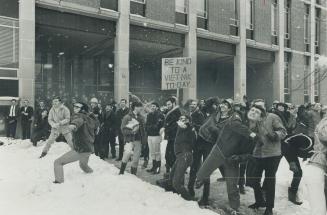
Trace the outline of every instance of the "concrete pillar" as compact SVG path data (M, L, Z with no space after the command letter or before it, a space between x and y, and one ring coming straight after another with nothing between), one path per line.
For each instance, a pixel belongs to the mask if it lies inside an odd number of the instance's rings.
M183 51L183 55L186 57L191 57L194 66L192 67L192 71L194 75L194 88L183 89L183 103L188 99L196 99L197 97L197 35L196 31L197 27L197 5L196 0L189 0L188 8L189 6L188 14L189 32L185 36L185 47Z
M114 74L114 97L117 102L124 98L128 100L129 84L129 54L130 32L130 22L129 18L130 12L130 0L120 0L118 9L120 14L119 20L117 22L116 27L115 48L114 53L115 57Z
M22 99L27 99L30 101L30 105L34 106L35 92L35 0L25 0L23 1L19 1L19 70L18 74L19 82L19 97Z
M244 95L246 95L246 79L247 75L246 70L246 57L247 59L246 52L246 1L242 0L238 0L239 8L239 29L240 41L236 46L236 54L234 58L234 99L237 101L241 102Z
M310 34L310 52L311 50L310 59L310 88L309 92L310 98L310 102L312 103L314 102L314 98L315 80L315 0L311 0L310 15L310 21L311 25Z
M273 96L274 100L278 100L282 102L284 102L284 54L285 56L284 49L285 25L284 18L285 20L285 15L284 0L279 0L278 3L279 22L278 37L279 50L275 53L274 73L273 74Z

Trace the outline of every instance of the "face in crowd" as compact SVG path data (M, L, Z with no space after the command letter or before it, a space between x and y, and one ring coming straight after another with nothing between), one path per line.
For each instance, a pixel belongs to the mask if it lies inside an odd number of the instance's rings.
M172 101L167 101L166 104L168 110L172 110L175 106L175 103L170 102Z
M26 107L27 107L29 103L29 101L28 100L24 100L23 104L25 108Z
M277 108L278 111L283 112L285 111L285 107L282 105L278 105Z
M256 122L261 121L262 117L262 111L259 109L255 107L252 107L249 111L247 115L248 119L251 121Z
M192 101L189 106L191 112L193 112L197 109L198 105L197 101Z
M112 111L113 109L111 105L106 105L105 110L108 112Z
M136 114L140 114L143 108L142 106L138 107L134 107L134 111Z
M127 104L126 100L122 99L120 103L120 107L123 109L126 108Z
M56 98L52 100L52 104L54 108L58 108L61 104L61 101L57 98Z
M322 108L321 104L320 103L316 103L313 107L312 109L315 111L320 112L321 112Z
M81 110L82 106L83 105L79 103L75 103L73 107L73 108L74 113L79 113Z
M94 108L98 106L98 103L94 102L91 102L91 107Z
M150 112L154 112L158 110L158 108L155 104L151 104L150 110L152 111Z
M45 106L44 102L42 101L40 102L39 103L40 107L43 109Z
M230 112L231 108L228 103L224 102L220 104L220 109L223 114L228 114Z

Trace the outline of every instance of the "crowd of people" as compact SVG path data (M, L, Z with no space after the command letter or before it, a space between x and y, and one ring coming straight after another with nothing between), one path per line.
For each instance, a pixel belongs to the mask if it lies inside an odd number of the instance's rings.
M239 214L240 195L245 193L245 186L251 187L254 192L254 203L248 207L254 209L265 208L264 215L272 215L275 204L276 174L281 158L285 157L293 174L293 179L288 190L288 201L300 206L302 202L298 195L299 185L304 174L305 182L310 187L308 196L313 215L326 215L325 176L327 169L327 121L325 109L320 103L309 104L298 106L274 100L272 107L267 107L265 100L259 99L249 102L245 96L241 102L236 102L231 99L221 99L214 97L203 100L190 100L183 105L178 105L176 97L169 97L161 107L157 101L144 102L136 96L130 95L129 102L124 98L117 104L112 100L102 106L97 98L91 98L89 102L74 100L70 103L63 102L60 97L53 97L50 110L44 101L39 101L35 111L24 100L22 109L17 107L17 101L13 100L8 115L8 136L13 138L18 116L22 116L23 139L30 139L35 147L40 140L46 142L40 158L46 156L52 144L56 141L64 140L72 149L54 161L55 183L64 183L63 165L79 160L81 169L88 174L93 171L88 165L88 159L93 152L102 159L114 159L121 162L119 174L123 175L130 160L131 162L131 173L136 175L140 157L144 157L143 167L147 168L150 158L152 166L147 169L148 174L159 174L162 168L161 145L163 138L168 141L165 152L165 172L162 178L158 178L157 184L166 190L178 193L186 200L195 200L195 189L203 188L203 193L198 202L200 206L209 205L210 185L210 176L218 167L223 177L221 180L226 182L229 205L227 209L230 214ZM185 173L190 168L187 186L185 186ZM308 164L302 169L300 159L306 160ZM118 156L116 150L116 140L118 140ZM28 132L33 123L32 135Z

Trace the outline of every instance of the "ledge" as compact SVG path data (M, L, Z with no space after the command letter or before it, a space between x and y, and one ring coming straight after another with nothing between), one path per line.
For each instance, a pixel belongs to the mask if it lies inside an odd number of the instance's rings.
M182 25L178 24L174 24L158 21L146 18L139 15L131 14L130 15L130 24L132 24L140 26L147 28L151 28L159 30L167 31L184 34L188 33L190 27Z
M256 41L247 39L247 47L254 48L262 50L271 51L279 51L279 46L275 45L270 45L262 43L260 43Z
M240 39L238 39L240 38L235 36L229 35L224 35L211 32L207 31L208 30L200 29L199 28L195 31L197 31L197 35L198 37L207 39L219 41L224 42L235 44L238 44Z

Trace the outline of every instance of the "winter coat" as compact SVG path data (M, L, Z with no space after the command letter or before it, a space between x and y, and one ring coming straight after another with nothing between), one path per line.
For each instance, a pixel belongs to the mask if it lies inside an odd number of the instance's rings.
M214 145L217 139L218 135L218 133L216 132L212 132L211 129L212 128L216 126L216 114L211 114L206 120L204 124L200 127L199 132L199 136L201 136L203 140Z
M203 124L205 120L205 116L203 114L200 110L198 110L194 111L194 112L190 114L192 121L192 125L195 129L197 133L199 132L200 128Z
M259 143L256 144L253 154L254 157L261 158L272 157L277 156L281 156L281 140L285 138L287 134L286 128L283 125L283 123L281 119L277 115L272 113L268 113L268 114L262 121L258 123L256 129L255 133L256 132L259 138ZM272 139L269 137L274 135L275 131L277 135L277 139Z
M315 141L314 148L314 153L311 157L309 163L310 164L318 167L322 169L327 173L327 157L326 159L327 153L327 142L320 141L317 135L317 131L316 130L314 137L314 143ZM327 118L325 118L319 123L326 123L327 119Z
M101 128L101 133L103 132L108 133L109 136L116 136L116 116L114 111L109 111L108 113L106 110L103 114L102 118L103 122Z
M196 137L195 131L192 126L189 125L188 127L184 128L182 128L178 126L177 132L174 144L174 151L176 156L181 153L192 152L193 149L195 145Z
M73 133L73 146L74 150L80 153L93 153L94 151L94 143L95 139L96 131L99 126L99 121L95 115L94 114L82 113L77 113L72 116L72 120L70 124L77 126Z
M180 107L176 106L166 114L164 127L165 129L165 139L168 140L174 139L176 137L177 129L177 122L179 119L181 115Z
M35 122L34 126L35 126L31 137L31 141L35 143L44 138L47 139L49 137L51 129L51 127L48 122L48 117L44 117L46 118L40 118Z
M124 117L125 116L130 112L129 108L124 108L126 109L119 108L116 112L116 126L117 130L119 130L120 132L121 128L122 120Z
M208 129L213 133L216 133L217 138L215 142L215 147L217 147L224 157L227 158L233 155L240 155L244 154L251 153L253 146L252 142L250 141L250 137L251 131L242 123L241 119L237 114L233 114L233 115L226 119L220 122L215 123L217 125Z
M151 112L147 115L146 124L146 131L148 136L160 136L160 129L163 128L164 124L164 115L159 111L154 111L156 112Z
M70 132L69 125L68 127L70 120L70 112L68 108L62 104L59 108L56 109L52 107L49 112L48 117L48 121L51 127L53 132L58 132L64 134L68 133ZM54 128L55 125L59 123L61 123L61 124L58 128Z
M132 112L131 112L125 116L124 117L122 120L121 129L124 139L124 140L127 144L128 142L141 141L142 144L145 144L147 140L146 141L145 126L145 120L143 116L139 114L136 117L135 114ZM138 121L139 125L139 129L137 133L135 135L133 132L130 128L126 127L127 125L132 119L134 119Z
M27 108L26 106L26 111L25 111L25 107L21 107L20 110L22 124L23 123L31 122L33 115L33 111L34 113L33 107L29 106ZM24 114L27 113L27 115Z
M315 134L314 134L316 127L321 120L321 117L320 113L316 112L316 111L311 110L307 112L308 128L308 135L313 138L314 138Z

